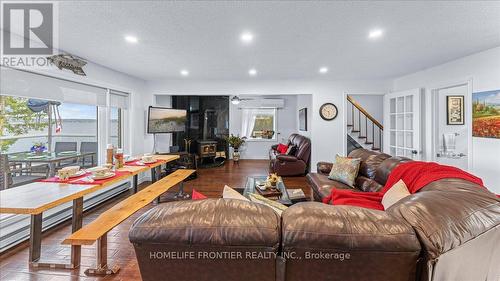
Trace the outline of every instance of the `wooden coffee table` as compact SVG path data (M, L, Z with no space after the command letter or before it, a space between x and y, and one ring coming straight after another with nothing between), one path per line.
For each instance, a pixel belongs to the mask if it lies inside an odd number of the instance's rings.
M260 194L256 188L256 181L265 181L267 177L268 176L249 176L251 177L247 177L247 179L243 193L243 194L246 198L251 193ZM285 185L283 181L280 180L277 184L277 188L282 194L278 200L275 200L278 202L285 205L289 206L293 204L293 203L290 199Z

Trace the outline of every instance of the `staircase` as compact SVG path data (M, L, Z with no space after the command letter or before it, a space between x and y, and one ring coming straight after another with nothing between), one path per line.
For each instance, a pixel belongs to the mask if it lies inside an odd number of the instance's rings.
M347 145L348 153L357 148L363 148L376 151L381 151L383 143L383 125L373 117L358 103L350 96L347 96L347 137Z

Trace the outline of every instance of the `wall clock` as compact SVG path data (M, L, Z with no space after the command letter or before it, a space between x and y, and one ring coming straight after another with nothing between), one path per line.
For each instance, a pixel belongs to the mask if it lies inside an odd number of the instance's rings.
M330 103L326 103L321 106L319 111L321 118L327 121L330 121L336 118L338 114L338 110L336 106L334 104Z

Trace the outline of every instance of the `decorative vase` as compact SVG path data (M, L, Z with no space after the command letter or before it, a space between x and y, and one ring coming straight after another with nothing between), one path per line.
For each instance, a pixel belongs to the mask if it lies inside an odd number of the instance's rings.
M233 160L234 162L238 162L240 158L240 154L238 150L239 149L234 149L233 154Z

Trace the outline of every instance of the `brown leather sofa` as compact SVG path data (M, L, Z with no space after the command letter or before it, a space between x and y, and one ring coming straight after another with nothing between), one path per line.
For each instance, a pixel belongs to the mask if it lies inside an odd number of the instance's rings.
M500 199L487 190L467 181L459 179L442 179L429 184L418 192L401 200L382 213L409 224L416 233L422 248L415 278L410 280L497 280L500 276L500 205ZM313 190L315 200L320 201L334 188L350 189L357 192L378 191L385 185L390 172L400 163L412 160L405 158L395 157L382 153L360 149L350 152L349 157L362 158L360 169L354 188L327 178L333 164L325 162L317 163L318 173L309 173L307 178ZM350 223L344 226L354 234L363 229L370 229L369 225L360 223L376 216L380 211L347 206L333 206L320 203L309 203L326 212L337 212L348 209L341 221ZM317 212L303 206L291 213L295 206L283 213L283 243L287 243L287 233L292 221L298 220L307 221L309 225L302 228L308 231L315 228L311 217L318 217ZM338 215L333 217L328 215L315 224L322 225L338 224ZM383 280L374 268L370 280ZM371 227L383 229L389 225L385 222L379 221L383 222ZM357 240L352 239L349 243L360 244ZM409 280L403 278L390 280ZM325 236L330 232L323 232ZM294 237L299 236L294 232Z
M377 192L384 186L390 171L400 163L403 162L411 161L411 159L399 157L392 157L388 154L362 149L355 149L347 156L355 158L361 158L361 162L358 175L356 179L353 187L347 185L339 182L328 179L328 176L332 167L332 163L326 162L318 162L317 167L317 173L309 173L306 177L312 188L315 201L321 202L324 197L328 196L333 188L342 189L349 189L355 191Z
M172 202L159 205L146 213L136 220L130 230L129 237L134 246L142 278L146 281L169 280L182 281L186 280L201 281L232 281L236 280L263 281L276 281L276 258L280 244L281 230L280 218L271 208L258 204L240 200L207 199L205 200Z
M295 153L291 155L281 154L277 151L277 145L273 145L269 151L270 165L270 172L275 173L281 176L297 176L306 174L308 172L311 150L311 144L309 138L306 137L299 134L290 134L288 141L288 145L295 145L297 149Z
M373 280L377 281L422 280L450 280L454 281L485 280L498 280L500 273L500 199L485 189L469 182L457 179L443 179L429 184L418 192L401 200L385 211L374 210L351 206L334 206L316 202L298 203L283 211L281 220L269 208L249 202L227 199L211 199L199 201L187 201L162 204L143 215L133 224L129 238L134 244L141 273L144 280L306 280ZM401 162L411 160L361 150L352 152L351 156L362 157L362 168L354 189L363 193L362 188L378 189L384 184L391 170ZM187 252L199 253L205 251L279 254L276 258L211 259L151 259L151 252ZM311 175L310 180L321 179L322 189L344 187L337 184L328 185L322 177ZM328 164L324 163L318 166L323 174L327 172ZM318 198L327 192L315 186Z

